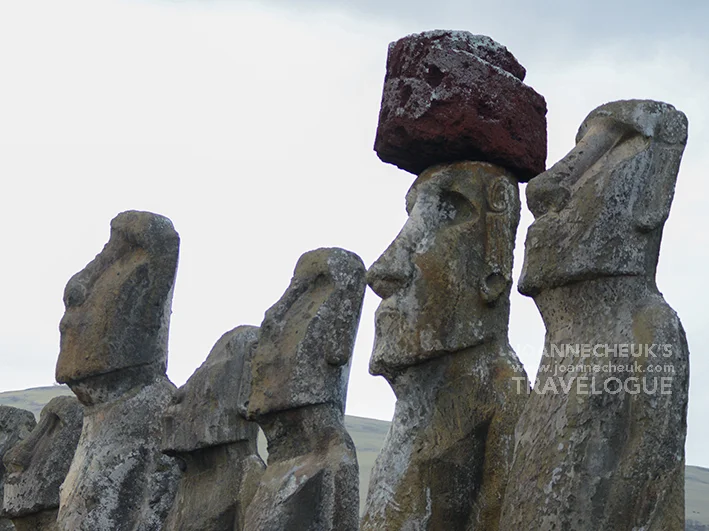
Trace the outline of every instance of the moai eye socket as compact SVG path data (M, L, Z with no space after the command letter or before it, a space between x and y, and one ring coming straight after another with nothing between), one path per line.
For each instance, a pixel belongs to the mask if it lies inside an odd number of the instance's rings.
M450 225L457 225L462 223L475 222L479 217L479 210L463 195L457 192L449 191L445 191L440 194L439 207L443 223Z

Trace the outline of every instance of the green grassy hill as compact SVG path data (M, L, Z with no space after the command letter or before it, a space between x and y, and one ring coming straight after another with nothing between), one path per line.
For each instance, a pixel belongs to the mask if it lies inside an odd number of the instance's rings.
M33 388L20 391L12 391L0 393L0 405L5 405L27 410L31 411L38 419L41 411L45 404L55 397L65 395L74 395L68 387L61 385Z
M357 448L360 471L360 489L361 507L363 507L372 467L381 448L389 426L388 422L360 417L346 416L346 424ZM686 466L686 511L688 531L709 531L709 469L691 466ZM43 406L54 396L73 394L66 386L52 386L0 393L0 405L7 405L29 410L38 416ZM265 457L265 441L262 436L259 442L260 450Z

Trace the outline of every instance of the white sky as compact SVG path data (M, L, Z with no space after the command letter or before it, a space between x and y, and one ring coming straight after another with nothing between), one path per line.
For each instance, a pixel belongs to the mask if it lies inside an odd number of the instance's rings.
M87 0L0 2L0 225L2 306L0 310L0 391L52 384L58 347L58 323L63 313L62 294L65 282L99 252L109 236L109 222L118 212L129 209L149 210L171 217L182 239L171 331L169 376L179 386L190 376L222 333L240 324L260 324L264 313L285 291L298 257L309 249L336 245L358 252L368 267L390 243L405 221L404 196L414 177L379 161L372 150L388 43L408 33L436 28L462 29L489 35L508 47L528 70L526 82L546 97L549 110L549 166L572 148L577 127L589 111L607 101L626 98L652 98L670 102L689 115L690 136L663 245L657 283L684 323L692 354L687 463L707 467L709 390L701 384L709 379L709 329L704 307L709 296L703 274L709 255L706 168L709 164L708 140L709 39L701 33L701 21L709 20L708 4L678 1L670 12L665 3L631 2L564 2L562 10L552 2L472 2L468 0L361 2L332 1L182 2ZM368 290L351 374L348 414L390 419L395 399L385 381L367 374L373 335L373 314L379 299ZM545 331L533 302L514 293L510 339L531 376L536 372ZM517 275L522 262L523 238L531 217L524 207L516 257Z

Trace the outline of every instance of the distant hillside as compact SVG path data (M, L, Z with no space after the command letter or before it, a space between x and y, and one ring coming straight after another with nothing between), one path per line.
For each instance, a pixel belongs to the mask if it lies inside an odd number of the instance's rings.
M5 405L27 410L31 411L38 419L41 411L45 404L55 397L65 395L74 395L67 386L61 385L33 388L20 391L12 391L0 393L0 405Z
M687 523L686 531L709 531L709 469L700 467L691 466L687 466L685 472L685 507Z
M356 445L360 469L360 489L361 507L363 508L372 467L381 448L390 422L351 416L346 416L346 423L348 430ZM686 466L686 503L687 531L709 531L709 469L692 466ZM29 410L38 416L42 408L51 398L61 395L70 395L71 391L66 386L52 386L0 393L0 405L7 405ZM265 457L265 441L262 436L259 442L260 450Z

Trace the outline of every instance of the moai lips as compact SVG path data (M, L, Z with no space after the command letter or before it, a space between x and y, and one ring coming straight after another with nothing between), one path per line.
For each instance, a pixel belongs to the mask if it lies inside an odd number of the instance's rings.
M253 500L246 511L245 531L274 531L307 529L313 531L356 531L359 519L358 467L354 445L344 426L344 411L350 364L365 288L365 268L359 256L341 249L319 249L305 254L298 261L291 284L281 299L267 311L261 327L259 342L249 363L251 380L249 385L242 387L241 409L250 418L256 420L262 428L268 441L268 466Z
M507 49L488 37L457 31L436 30L408 36L390 44L379 121L374 148L380 159L417 175L432 165L467 160L489 162L508 168L520 182L526 181L545 170L547 144L546 125L546 104L544 98L524 83L525 70Z
M684 530L684 454L689 377L689 353L681 321L656 288L655 277L664 223L668 218L681 158L687 139L687 118L669 104L646 100L609 102L591 112L579 129L574 150L527 186L527 202L535 218L526 237L525 258L519 285L520 292L533 297L546 326L544 353L534 388L516 427L517 442L510 482L504 500L500 529L568 529L594 531L601 529L642 529L650 531Z
M76 398L65 396L54 398L43 408L39 422L31 434L6 453L3 460L8 473L5 487L3 511L4 515L12 519L17 531L55 531L59 505L60 487L68 472L81 434L83 419L83 407Z
M257 451L258 425L243 418L236 409L242 378L245 359L250 356L257 343L259 328L252 326L240 326L223 335L215 345L206 360L176 394L163 419L163 452L176 457L182 464L183 473L175 501L165 524L165 531L238 531L242 529L246 509L257 488L265 467Z

